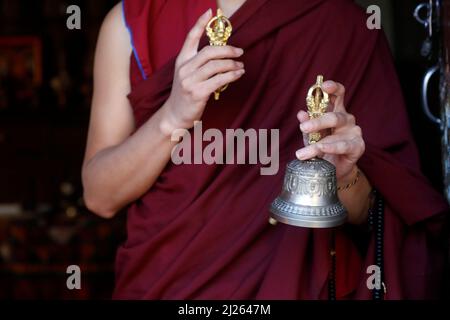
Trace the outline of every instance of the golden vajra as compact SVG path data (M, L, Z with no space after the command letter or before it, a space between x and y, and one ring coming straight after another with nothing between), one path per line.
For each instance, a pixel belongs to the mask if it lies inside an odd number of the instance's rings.
M210 46L223 46L227 45L228 40L231 36L232 32L232 25L229 19L223 15L221 9L218 9L215 17L210 20L206 28L206 33L210 41ZM221 92L227 89L228 85L226 85L216 90L214 94L215 100L219 100Z
M317 76L316 84L309 89L306 101L308 109L309 119L318 118L325 114L327 110L329 103L329 95L323 91L322 87L323 81L323 75ZM313 144L318 142L321 138L321 134L319 132L309 133L309 144Z

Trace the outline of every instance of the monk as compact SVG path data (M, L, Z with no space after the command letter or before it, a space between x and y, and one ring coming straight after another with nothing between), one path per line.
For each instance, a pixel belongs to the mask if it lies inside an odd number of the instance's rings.
M102 217L111 218L126 207L128 237L117 253L114 299L330 299L330 273L333 277L333 297L339 299L371 299L374 288L368 285L369 269L383 258L383 297L387 299L418 298L438 298L442 288L444 256L440 240L448 207L439 193L433 189L420 172L417 151L409 127L406 110L388 46L383 31L366 29L366 14L349 0L124 0L108 14L101 29L95 58L94 91L88 141L83 168L84 197L89 209ZM313 229L268 224L269 206L281 190L285 165L296 156L300 160L322 157L336 166L340 200L348 211L348 223L340 229ZM170 157L179 140L171 138L176 130L192 131L196 121L201 121L204 129L279 129L279 173L262 177L259 165L219 164L174 164ZM323 89L331 96L330 111L321 118L310 120L306 112L305 96L319 74L324 75ZM219 7L232 22L233 33L226 46L209 46L204 29ZM378 243L369 222L377 198L382 200L383 230L378 230ZM329 132L320 142L312 145L304 144L303 134ZM216 102L213 93L228 84ZM382 258L373 253L381 249Z

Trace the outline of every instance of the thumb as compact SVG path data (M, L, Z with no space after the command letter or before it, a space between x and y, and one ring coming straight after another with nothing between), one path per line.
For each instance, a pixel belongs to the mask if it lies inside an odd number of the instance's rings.
M185 62L193 57L197 54L200 41L205 31L205 29L209 21L212 17L212 10L208 9L197 21L193 28L192 28L188 34L182 49L180 50L179 58L181 62Z
M344 104L345 94L345 87L341 84L337 82L329 80L324 82L322 86L323 90L331 96L333 102L334 99L334 111L337 112L346 112L346 109Z

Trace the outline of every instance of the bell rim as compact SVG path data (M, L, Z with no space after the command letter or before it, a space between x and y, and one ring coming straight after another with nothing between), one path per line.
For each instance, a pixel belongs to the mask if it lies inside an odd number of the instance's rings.
M270 207L270 211L273 212L287 214L294 216L299 216L322 217L328 217L337 216L342 214L346 212L345 207L338 201L332 204L325 206L312 206L300 205L286 201L281 197L277 197L272 203Z
M333 217L331 220L329 216L327 219L320 220L320 219L313 220L299 219L290 219L279 215L274 213L271 213L270 217L283 224L296 227L310 228L315 229L322 229L335 228L341 226L346 223L348 215L344 214L340 216Z
M271 217L280 222L285 224L299 227L314 228L328 228L337 227L343 224L347 221L347 211L343 205L339 202L335 203L331 205L322 207L306 206L301 206L286 202L286 201L278 197L270 206Z

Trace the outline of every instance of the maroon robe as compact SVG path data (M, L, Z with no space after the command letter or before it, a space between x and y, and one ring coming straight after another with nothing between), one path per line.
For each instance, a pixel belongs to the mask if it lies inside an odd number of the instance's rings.
M203 129L280 129L280 170L276 176L260 176L260 165L175 165L170 162L152 188L137 201L130 205L128 212L128 239L118 251L116 269L115 299L327 299L327 281L330 263L329 246L331 230L298 228L280 224L274 227L268 224L268 206L280 191L286 163L294 158L294 153L302 144L296 113L304 108L307 91L319 73L346 86L346 106L362 128L368 149L358 164L385 200L385 279L388 299L433 297L442 275L442 257L429 247L439 229L427 228L428 222L448 209L440 194L433 189L420 173L417 152L411 135L401 91L387 43L382 31L366 29L366 14L349 0L248 0L231 18L234 30L229 44L246 49L242 60L245 64L246 74L222 93L220 101L210 100L203 117ZM214 0L124 0L124 14L134 45L131 70L132 91L129 96L138 128L150 118L170 94L175 59L188 32L200 15L209 8L217 9ZM374 263L374 241L370 240L366 255L361 255L349 234L342 228L337 230L337 298L370 299L371 293L366 284L366 268ZM200 46L208 45L205 37Z

